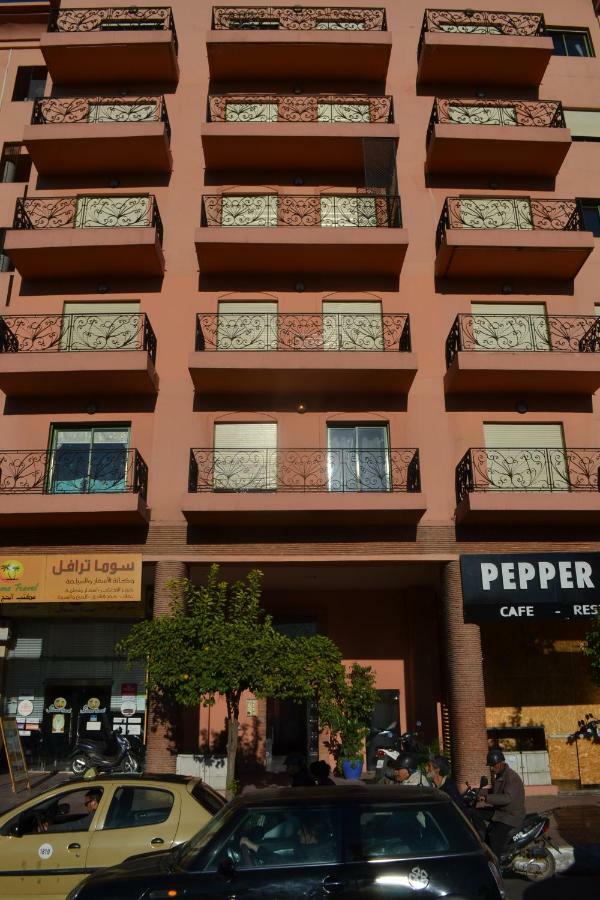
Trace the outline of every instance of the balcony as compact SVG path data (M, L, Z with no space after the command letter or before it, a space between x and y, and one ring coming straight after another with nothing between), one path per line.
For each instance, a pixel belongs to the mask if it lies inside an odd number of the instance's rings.
M399 132L394 123L392 98L388 96L306 94L302 95L252 94L214 94L208 98L207 122L202 128L202 139L206 166L210 169L229 170L249 169L254 170L272 170L293 169L322 172L326 170L346 171L363 174L364 168L363 139L368 138L388 138L397 142Z
M382 83L386 78L392 42L391 34L387 32L385 10L380 8L342 7L255 7L214 7L212 26L206 37L210 76L215 81L281 80L284 72L286 79L299 78L303 81L344 80Z
M312 272L341 275L356 274L400 275L408 243L408 234L402 227L399 197L373 194L279 194L256 193L207 195L203 196L201 225L195 237L199 265L202 273Z
M359 524L416 524L426 509L425 498L421 492L418 450L411 449L373 450L276 449L191 449L189 476L189 492L183 502L183 514L191 524L306 524L312 523L347 524L349 515Z
M556 177L571 145L570 133L567 128L561 103L556 101L467 100L461 99L435 99L427 135L427 153L425 170L428 175L497 176L552 178Z
M554 525L597 524L600 509L598 471L600 464L600 449L528 448L474 448L469 449L456 468L457 523L515 525L539 524Z
M459 85L521 88L538 88L553 53L553 41L546 33L543 14L520 12L497 12L449 9L429 10L425 12L417 53L418 63L417 84L423 88L433 85Z
M446 343L447 371L444 380L446 393L503 393L524 392L558 394L592 394L600 387L600 318L595 316L552 316L515 313L487 314L461 314L456 318Z
M53 82L57 84L88 84L177 83L179 76L177 57L177 39L171 8L139 7L66 8L50 10L48 32L41 36L40 47Z
M170 146L170 129L164 97L124 98L120 97L68 98L46 98L34 100L31 124L25 127L23 140L40 175L47 176L62 176L76 174L135 173L169 173L173 167Z
M435 275L446 279L481 280L515 278L527 282L539 280L567 282L574 278L594 248L594 234L583 230L583 218L577 201L520 197L478 197L448 198L445 202L436 233L436 248Z
M158 391L158 377L155 370L156 352L156 339L147 315L137 313L90 313L85 314L7 315L0 317L0 388L7 396L152 395Z
M68 445L55 450L18 450L0 451L0 528L27 527L57 527L113 525L144 525L149 521L150 511L146 503L148 472L146 464L137 449L95 449L90 457L90 450L70 449Z
M30 197L17 200L13 229L7 232L4 248L23 279L71 279L79 277L133 276L160 277L164 271L164 258L162 250L162 225L155 198L151 195L78 195L67 197Z
M278 393L368 395L391 393L407 393L417 371L417 360L411 349L409 317L405 314L333 313L279 313L241 313L197 314L196 351L190 356L189 369L196 391L213 394L250 395Z

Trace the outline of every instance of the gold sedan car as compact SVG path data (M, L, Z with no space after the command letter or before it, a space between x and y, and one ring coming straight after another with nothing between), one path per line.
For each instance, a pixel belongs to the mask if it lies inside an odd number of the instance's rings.
M135 776L120 775L69 780L11 809L0 816L0 896L5 900L64 900L66 894L88 874L100 868L115 865L129 856L150 851L167 849L186 840L196 833L226 803L221 796L198 779L181 776Z

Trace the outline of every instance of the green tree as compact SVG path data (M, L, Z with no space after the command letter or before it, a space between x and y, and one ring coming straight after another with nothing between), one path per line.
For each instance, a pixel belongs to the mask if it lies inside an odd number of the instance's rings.
M375 687L375 676L370 666L365 667L355 662L341 680L335 679L335 690L329 690L327 696L322 697L319 709L320 725L329 729L330 736L328 746L337 761L341 759L356 760L362 757L363 744L369 730L373 709L378 697Z

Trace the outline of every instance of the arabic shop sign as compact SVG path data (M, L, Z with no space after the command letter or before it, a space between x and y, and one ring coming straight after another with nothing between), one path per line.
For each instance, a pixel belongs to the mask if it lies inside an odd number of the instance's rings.
M67 554L63 555L26 555L0 558L0 603L61 602L139 602L141 598L141 581L142 559L140 554L111 554L89 555Z
M472 622L542 618L585 618L600 615L600 553L545 553L541 554L465 555L460 558L465 622Z

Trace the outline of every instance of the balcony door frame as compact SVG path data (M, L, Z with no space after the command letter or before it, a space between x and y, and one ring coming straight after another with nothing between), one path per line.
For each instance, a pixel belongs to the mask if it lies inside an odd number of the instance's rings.
M126 490L128 474L129 459L128 452L130 448L131 432L131 424L115 423L117 424L86 425L80 424L52 425L49 438L48 451L48 461L45 486L45 492L49 494L79 494L120 493ZM123 446L115 442L115 447L122 448L124 459L122 476L118 480L122 487L115 487L116 481L111 485L111 490L98 488L90 490L91 481L102 481L93 477L95 435L109 432L121 432L127 436ZM85 474L79 479L58 479L57 472L56 456L62 447L58 444L61 434L74 433L89 433L87 462ZM66 484L70 481L74 484L79 480L85 485L85 490L75 488L71 489L56 490L56 486L60 481ZM73 447L81 445L82 455L85 449L83 440L77 444L73 443ZM108 446L111 442L101 445L99 441L97 446Z

